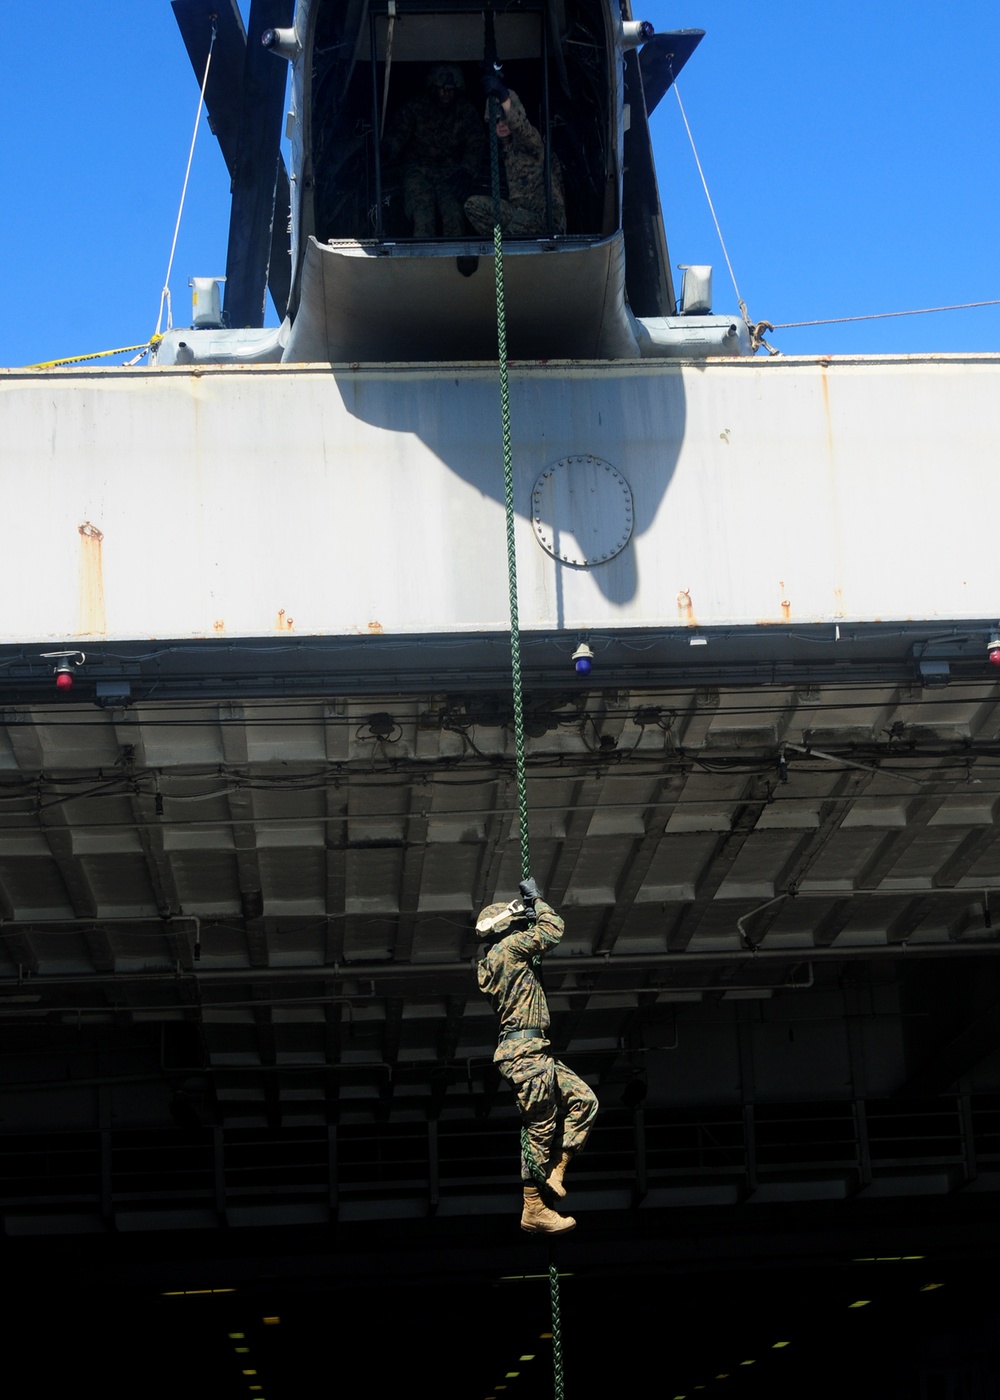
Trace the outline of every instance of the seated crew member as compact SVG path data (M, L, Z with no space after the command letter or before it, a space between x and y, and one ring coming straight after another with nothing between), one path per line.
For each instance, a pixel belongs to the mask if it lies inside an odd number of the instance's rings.
M527 237L566 232L566 219L561 165L556 156L551 156L551 193L552 225L550 229L547 215L544 142L530 121L517 94L506 87L499 73L494 71L483 79L487 95L486 121L490 121L490 96L499 98L501 113L496 126L500 157L506 177L509 198L500 200L500 225L503 233L515 237ZM465 214L475 231L483 236L493 234L495 214L492 196L474 195L465 200Z
M387 160L403 162L404 211L411 221L413 237L423 239L436 237L439 223L441 236L458 239L467 236L462 209L463 201L481 167L484 151L483 132L474 108L464 93L464 81L460 68L451 64L438 64L428 73L425 91L402 106L389 127L384 141Z
M565 921L543 900L533 879L520 884L521 900L489 905L481 911L475 929L485 943L477 963L477 983L500 1017L500 1039L493 1061L515 1088L532 1160L522 1150L521 1169L524 1201L520 1227L528 1233L559 1234L574 1228L575 1220L547 1207L535 1182L540 1176L553 1196L562 1199L566 1194L564 1175L572 1156L584 1146L599 1104L587 1083L547 1053L550 1018L545 995L536 972L543 955L561 940Z

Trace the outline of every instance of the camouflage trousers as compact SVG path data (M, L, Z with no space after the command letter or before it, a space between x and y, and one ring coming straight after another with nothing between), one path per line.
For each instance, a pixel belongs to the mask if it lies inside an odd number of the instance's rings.
M545 211L515 206L507 200L500 199L500 223L502 232L513 237L524 237L541 236L547 232ZM464 207L466 216L476 233L485 236L492 236L494 227L494 202L491 196L474 195L466 199Z
M405 169L403 181L404 211L412 222L412 237L419 239L429 239L437 236L437 223L436 214L440 214L441 236L458 239L467 236L462 207L458 191L462 176L458 169L437 169L426 166L410 165Z
M576 1152L585 1144L598 1108L598 1100L589 1086L562 1063L548 1056L530 1056L515 1062L518 1081L514 1084L530 1150L537 1168L547 1176L563 1151ZM521 1175L525 1185L534 1181L530 1162L522 1151ZM534 1062L529 1068L540 1068L528 1078L520 1077L528 1067L527 1058Z

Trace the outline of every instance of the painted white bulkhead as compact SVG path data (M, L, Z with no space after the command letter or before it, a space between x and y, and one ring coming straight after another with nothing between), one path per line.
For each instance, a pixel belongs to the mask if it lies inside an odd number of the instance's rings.
M5 500L14 506L0 558L4 641L80 638L397 634L504 630L508 617L499 398L496 370L487 365L283 367L255 366L0 371L0 438ZM876 359L520 364L510 372L521 624L524 630L742 625L991 616L998 608L990 525L1000 507L1000 483L989 424L1000 390L1000 355ZM629 539L611 559L580 565L556 560L537 538L532 502L538 478L557 463L590 457L608 464L626 483L635 507ZM603 504L598 497L578 517L600 530Z

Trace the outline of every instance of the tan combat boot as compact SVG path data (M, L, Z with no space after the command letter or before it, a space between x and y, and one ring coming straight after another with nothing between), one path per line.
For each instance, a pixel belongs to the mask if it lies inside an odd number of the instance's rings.
M567 1193L563 1180L565 1172L571 1159L571 1153L564 1151L548 1177L546 1183L547 1187L560 1199L565 1197Z
M536 1187L524 1186L524 1203L520 1229L529 1233L556 1234L563 1233L573 1229L576 1223L572 1217L564 1217L545 1206Z

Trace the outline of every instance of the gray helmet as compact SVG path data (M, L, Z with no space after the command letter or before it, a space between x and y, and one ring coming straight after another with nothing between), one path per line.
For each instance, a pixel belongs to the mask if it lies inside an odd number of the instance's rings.
M461 70L457 65L449 64L439 64L432 68L427 77L426 84L427 88L453 88L459 91L464 91L465 83Z

